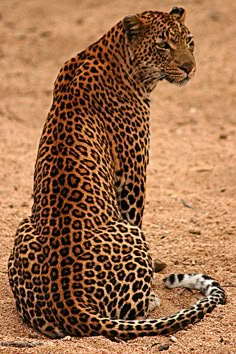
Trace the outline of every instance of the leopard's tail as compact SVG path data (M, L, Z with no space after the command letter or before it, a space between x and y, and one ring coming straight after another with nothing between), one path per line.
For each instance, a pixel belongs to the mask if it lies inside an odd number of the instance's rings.
M203 318L205 314L209 313L219 304L225 304L226 300L226 296L225 292L218 282L206 275L200 274L180 274L176 275L172 274L165 278L164 282L167 287L170 288L180 287L194 289L201 291L206 296L199 300L193 305L170 316L157 319L131 320L124 320L105 318L100 315L96 310L89 308L84 304L80 308L81 313L78 316L78 324L75 326L71 326L73 332L65 334L86 336L97 335L103 335L107 337L114 337L124 339L129 339L137 337L147 336L164 335L172 333L182 329L189 325L197 322Z

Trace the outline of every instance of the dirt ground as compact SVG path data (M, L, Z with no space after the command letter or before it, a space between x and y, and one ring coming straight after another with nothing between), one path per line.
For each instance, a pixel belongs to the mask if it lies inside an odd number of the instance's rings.
M236 210L236 152L235 75L236 0L231 0L153 1L101 0L37 0L1 0L0 7L0 203L0 353L53 353L57 354L72 353L156 353L163 349L172 354L190 353L199 354L209 353L222 354L236 353ZM7 260L12 247L15 229L22 218L30 213L33 171L39 137L52 99L53 83L62 63L97 39L122 17L145 10L152 9L167 11L177 3L187 8L187 24L195 36L197 69L196 77L183 89L162 82L152 95L151 148L144 227L153 257L158 257L167 264L167 268L157 275L154 288L162 300L162 307L153 313L153 317L167 315L194 302L201 295L176 289L171 291L164 288L161 280L164 274L175 272L204 272L216 278L225 288L228 294L228 304L220 307L202 321L185 331L178 332L174 337L146 337L122 343L116 343L102 337L59 340L49 340L24 324L17 315L7 278ZM34 347L5 347L7 340L38 344Z

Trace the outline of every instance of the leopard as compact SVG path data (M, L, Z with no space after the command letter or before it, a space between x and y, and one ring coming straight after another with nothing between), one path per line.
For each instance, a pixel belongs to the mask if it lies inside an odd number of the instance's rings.
M40 139L34 173L33 200L31 215L23 220L18 227L8 265L9 282L14 296L17 311L23 320L35 329L51 338L61 338L65 336L102 336L127 340L135 337L165 335L178 331L200 320L217 306L226 303L226 292L214 278L204 274L170 274L163 279L167 288L179 287L199 290L204 295L189 307L169 316L158 318L149 318L149 313L160 304L159 298L152 290L155 269L147 241L142 229L150 139L150 97L157 84L163 80L178 86L186 84L194 75L196 68L193 36L185 24L186 10L176 6L168 12L150 10L138 14L126 16L97 41L66 62L61 69L54 84L53 99Z

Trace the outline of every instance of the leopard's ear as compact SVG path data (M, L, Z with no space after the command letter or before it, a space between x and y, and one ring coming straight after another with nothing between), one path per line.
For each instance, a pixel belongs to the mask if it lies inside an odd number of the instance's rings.
M123 25L126 31L127 37L130 42L131 42L135 41L142 37L145 31L146 27L146 26L140 18L136 15L130 15L132 16L128 16L123 19Z
M179 21L180 23L184 23L186 15L186 12L184 8L180 7L173 7L171 11L168 13L173 16L175 20Z

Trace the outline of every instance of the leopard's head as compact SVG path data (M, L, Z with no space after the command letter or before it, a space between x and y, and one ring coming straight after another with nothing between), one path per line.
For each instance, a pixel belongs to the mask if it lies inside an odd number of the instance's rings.
M184 9L180 7L175 7L168 13L148 11L138 15L130 16L124 18L123 23L126 35L127 43L134 68L134 74L146 87L147 91L152 91L156 85L158 81L165 79L169 82L179 85L186 84L194 75L196 67L193 54L194 48L193 36L184 24L185 17L186 13Z

